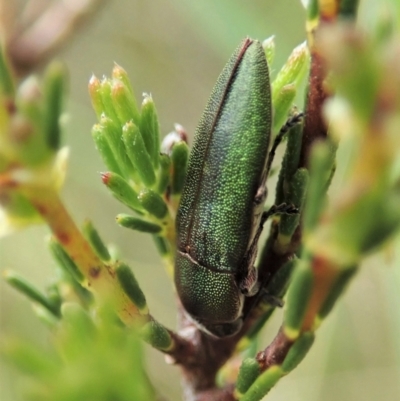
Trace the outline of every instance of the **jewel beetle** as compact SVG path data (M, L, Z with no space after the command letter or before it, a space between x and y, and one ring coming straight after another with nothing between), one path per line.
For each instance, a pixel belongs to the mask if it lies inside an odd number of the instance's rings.
M235 333L241 328L243 321L243 307L245 296L251 296L258 292L257 273L254 266L266 192L265 186L272 121L271 91L267 61L260 42L247 38L234 52L219 77L197 128L188 164L187 175L176 218L177 242L174 278L177 291L184 308L196 323L205 331L217 337L225 337Z

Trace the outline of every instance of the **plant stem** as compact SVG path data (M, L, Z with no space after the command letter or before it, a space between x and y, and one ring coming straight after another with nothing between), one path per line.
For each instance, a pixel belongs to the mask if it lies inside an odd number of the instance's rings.
M85 279L82 285L95 293L100 299L112 301L119 317L128 327L138 323L143 318L140 314L138 309L127 296L119 285L112 267L102 262L92 249L75 224L55 191L46 189L39 191L35 187L31 190L27 189L23 192L47 223L57 240L79 268Z

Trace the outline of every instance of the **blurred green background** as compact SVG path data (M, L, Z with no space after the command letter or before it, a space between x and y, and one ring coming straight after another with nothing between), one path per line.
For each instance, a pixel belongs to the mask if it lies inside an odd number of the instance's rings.
M276 71L297 44L305 40L304 24L305 14L299 0L201 0L174 0L168 1L154 0L104 1L102 6L76 33L57 55L68 67L70 80L64 141L71 149L69 172L63 195L66 204L78 224L88 217L92 219L105 240L118 246L122 258L130 263L147 296L151 312L163 323L171 327L175 326L175 308L172 288L150 238L116 226L114 218L123 208L102 185L99 174L104 168L92 142L90 131L95 119L87 92L87 84L92 72L97 75L110 74L114 60L128 71L139 101L143 92L151 92L156 103L163 136L171 131L175 122L179 122L192 134L214 83L224 64L241 39L248 36L262 40L274 34L278 51L271 71ZM316 400L367 401L400 399L400 254L400 239L393 247L367 261L339 304L318 333L316 344L300 367L279 383L267 399L271 401L288 400ZM44 238L49 232L45 226L37 226L1 239L0 259L1 269L11 268L24 275L42 289L54 276L54 264L47 251ZM37 319L24 298L0 281L0 322L1 336L15 336L47 348L52 341L49 333ZM165 365L162 355L146 347L149 372L155 387L170 400L180 399L179 369ZM18 374L3 363L0 372L0 401L21 401L21 387L24 383ZM262 346L267 345L278 329L282 313L278 311L262 336ZM363 19L373 18L376 5L373 0L363 2Z

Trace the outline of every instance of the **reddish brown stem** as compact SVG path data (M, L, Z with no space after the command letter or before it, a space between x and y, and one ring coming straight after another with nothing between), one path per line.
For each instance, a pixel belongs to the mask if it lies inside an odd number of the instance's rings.
M276 365L281 365L293 344L293 341L287 338L284 333L282 326L271 344L264 350L258 353L256 358L260 366L261 373L266 370L271 366Z
M309 81L309 89L307 97L306 106L305 119L299 168L308 166L309 153L315 141L319 140L323 140L327 138L327 128L322 115L322 106L329 95L324 88L325 70L323 61L320 55L313 50L311 53L311 61Z

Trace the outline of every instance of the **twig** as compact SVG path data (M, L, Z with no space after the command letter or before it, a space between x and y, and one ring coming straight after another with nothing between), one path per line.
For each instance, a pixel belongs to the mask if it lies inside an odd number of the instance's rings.
M26 17L21 21L14 21L14 25L12 28L9 21L7 29L12 31L6 33L6 45L8 56L12 64L17 75L21 76L26 75L30 72L38 65L42 63L62 45L76 30L77 26L87 19L100 4L101 0L66 0L64 1L52 2L36 20L30 23L30 18ZM31 1L28 5L32 8L36 5ZM3 4L1 9L7 9Z

